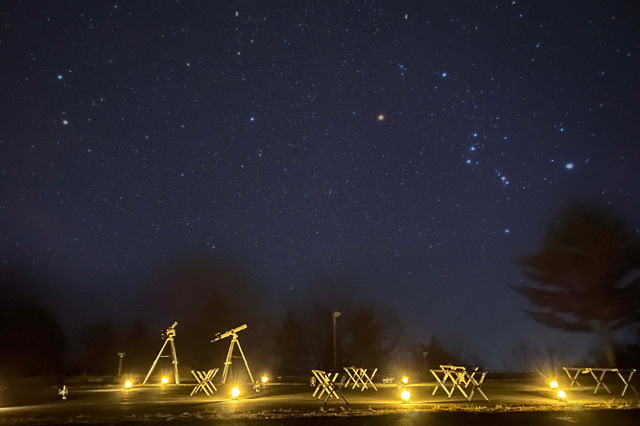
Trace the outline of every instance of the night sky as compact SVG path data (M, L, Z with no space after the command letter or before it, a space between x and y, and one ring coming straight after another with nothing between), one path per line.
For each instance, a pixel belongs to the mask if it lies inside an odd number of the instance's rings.
M145 282L175 256L204 251L244 266L263 290L269 305L281 309L315 283L328 277L352 286L357 295L394 307L413 339L426 343L432 333L473 350L495 367L518 339L572 342L587 351L596 337L563 336L531 321L524 312L527 302L507 286L525 282L513 259L538 249L551 219L574 199L607 204L638 232L640 173L640 30L638 9L632 1L293 1L3 2L0 6L0 256L4 264L26 266L43 282L66 327L105 317L129 319L139 310Z

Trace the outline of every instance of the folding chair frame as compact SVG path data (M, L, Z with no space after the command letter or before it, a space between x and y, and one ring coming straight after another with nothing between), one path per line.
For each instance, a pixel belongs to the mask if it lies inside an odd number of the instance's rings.
M191 370L192 375L196 378L197 384L191 392L190 396L192 396L198 392L203 391L207 396L211 396L215 392L217 392L217 389L213 383L213 379L217 373L219 369L215 368L207 371L201 371Z

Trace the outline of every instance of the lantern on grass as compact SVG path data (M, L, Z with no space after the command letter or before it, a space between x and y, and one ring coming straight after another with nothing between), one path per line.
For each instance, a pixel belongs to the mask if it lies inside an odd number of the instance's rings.
M240 393L240 391L238 387L233 387L231 391L231 395L233 399L237 399L239 397Z

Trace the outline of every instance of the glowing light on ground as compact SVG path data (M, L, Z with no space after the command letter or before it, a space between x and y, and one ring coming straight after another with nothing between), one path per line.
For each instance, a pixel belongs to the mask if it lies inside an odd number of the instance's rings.
M234 399L238 398L239 394L240 396L240 392L239 388L235 387L231 390L231 394Z
M124 385L125 389L129 389L133 386L132 385L131 381L126 381Z
M165 377L164 376L161 380L162 385L163 384L167 384L168 383L168 379Z
M553 390L554 389L558 388L558 382L554 380L550 382L550 386Z
M409 401L411 397L411 393L407 390L403 390L401 394L401 397L404 402L408 402Z

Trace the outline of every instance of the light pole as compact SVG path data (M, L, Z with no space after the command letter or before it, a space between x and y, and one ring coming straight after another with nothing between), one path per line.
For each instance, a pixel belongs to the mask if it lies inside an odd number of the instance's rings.
M118 352L119 361L118 366L118 377L120 377L122 373L123 357L124 359L125 353L123 352Z
M341 312L337 311L333 313L333 352L334 370L337 370L337 338L336 327L337 321L336 321L339 316L341 316Z

